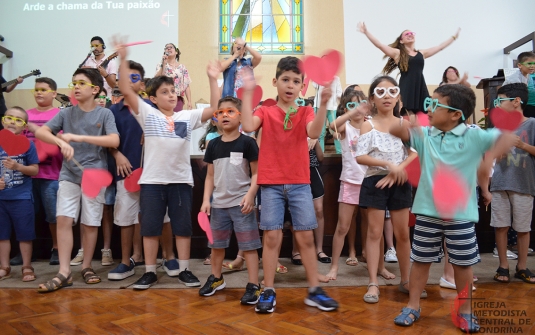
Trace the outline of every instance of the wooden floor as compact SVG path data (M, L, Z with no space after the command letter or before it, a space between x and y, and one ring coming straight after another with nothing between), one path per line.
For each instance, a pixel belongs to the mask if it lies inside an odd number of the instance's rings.
M398 291L396 286L381 287L380 302L372 306L361 301L366 287L327 288L327 292L340 302L341 306L337 312L322 312L303 304L305 289L277 289L277 308L274 314L262 315L256 314L253 306L241 306L238 301L244 291L236 289L226 289L218 292L212 297L199 297L197 289L154 289L138 292L132 290L64 289L51 294L41 295L32 290L5 289L0 291L0 334L177 334L411 334L461 334L452 324L450 312L455 295L454 291L441 289L437 286L428 286L429 299L422 300L422 318L409 329L393 325L393 319L405 305L408 296ZM479 313L482 326L487 334L535 334L535 286L516 282L504 285L496 283L479 284L472 304L475 312Z

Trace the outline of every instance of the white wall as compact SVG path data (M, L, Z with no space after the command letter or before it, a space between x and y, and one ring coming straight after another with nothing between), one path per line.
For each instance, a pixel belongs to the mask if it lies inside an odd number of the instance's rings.
M41 69L42 76L51 77L56 81L59 88L66 88L74 72L90 50L90 39L96 35L102 37L107 45L106 55L114 53L109 39L115 34L128 35L129 41L153 40L152 44L131 47L129 58L143 64L148 77L154 76L156 65L161 58L165 44L169 42L178 43L178 0L112 0L78 0L74 1L54 0L0 0L0 34L6 38L0 44L14 52L14 57L3 61L3 76L8 80L27 73L34 69ZM16 89L33 89L34 81L32 77L20 85ZM78 4L78 8L68 6Z
M477 84L481 80L473 76L485 78L495 76L499 68L512 67L512 61L521 52L531 50L531 42L515 50L509 55L503 55L503 48L534 31L535 0L404 0L393 0L371 1L365 0L344 0L344 25L346 76L347 83L369 84L375 76L379 74L386 62L381 51L371 44L367 38L357 30L358 21L364 21L369 31L384 44L391 44L403 30L410 29L416 33L416 48L425 49L439 44L449 38L461 27L460 37L450 46L426 61L424 73L428 85L436 85L440 83L444 71L449 65L454 66L461 72L468 71L471 84Z

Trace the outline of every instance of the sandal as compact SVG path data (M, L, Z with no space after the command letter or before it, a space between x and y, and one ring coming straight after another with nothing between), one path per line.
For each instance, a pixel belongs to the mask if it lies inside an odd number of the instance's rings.
M397 325L402 326L406 326L404 327L410 326L417 320L421 317L420 316L421 309L417 310L419 311L406 307L404 307L399 315L394 319L394 323ZM413 317L410 316L412 315Z
M523 281L530 284L535 284L535 281L530 280L535 278L535 274L531 273L531 271L527 268L523 270L518 270L518 266L516 269L515 278L521 279Z
M331 263L331 258L326 255L322 250L321 252L317 253L317 257L319 262L324 263ZM320 257L321 254L323 254L326 256L324 257Z
M11 267L9 266L5 267L0 267L0 270L3 270L7 273L3 276L0 276L0 281L11 278Z
M90 267L83 269L81 272L83 278L86 284L96 284L101 282L101 280L100 276L96 274L94 270L91 268ZM97 279L96 280L98 281L91 281L93 280Z
M363 296L363 300L367 303L378 303L379 299L380 292L377 293L379 294L371 294L367 293ZM379 285L374 283L371 283L366 287L370 288L370 286L375 286L379 291Z
M457 316L457 320L459 323L459 329L464 332L469 333L475 333L479 332L480 328L477 316L473 314L458 314Z
M224 262L222 265L223 268L228 269L234 271L242 271L245 263L245 258L239 255L238 254L236 259L240 258L242 261L242 262L241 266L235 266L231 263L233 262Z
M501 268L503 267L498 267L498 268L494 277L493 278L495 281L503 283L509 283L510 281L510 276L509 269ZM499 279L499 277L507 277L507 279L506 280L502 279ZM515 275L516 277L516 274Z
M298 259L294 257L300 256L300 253L295 253L297 254L292 254L291 259L292 264L297 265L303 265L301 258Z
M288 272L288 268L280 264L279 264L276 269L276 272L282 274L284 274Z
M353 258L349 257L350 258L347 258L345 263L347 264L345 265L352 266L356 266L358 265L358 261L357 258Z
M36 276L34 272L34 268L31 266L22 266L21 270L22 272L22 281L25 282L35 281L36 280ZM25 280L26 277L31 277L31 279L27 279ZM26 270L30 270L32 271L25 272L23 271Z
M68 287L73 285L72 275L70 274L67 278L60 273L58 273L55 277L45 283L41 284L45 286L45 288L43 288L39 287L37 291L40 293L46 293L56 291L64 287ZM59 280L54 280L57 279Z
M409 283L409 281L405 281L407 282L400 282L399 286L398 288L400 292L407 294L409 294L409 291L404 285ZM420 298L427 298L427 293L425 289L421 292Z

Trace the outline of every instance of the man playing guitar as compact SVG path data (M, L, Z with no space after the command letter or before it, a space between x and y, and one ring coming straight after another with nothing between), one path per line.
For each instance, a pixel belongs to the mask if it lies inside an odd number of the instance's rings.
M9 93L10 92L19 84L23 82L23 78L22 77L18 77L16 82L6 87L0 89L0 118L4 116L4 114L7 110L4 97L3 92ZM7 82L1 75L0 77L0 85ZM0 130L4 128L3 127L0 123Z
M117 70L117 64L113 61L106 62L107 59L104 53L104 50L106 47L102 38L98 36L96 36L91 39L91 47L93 50L93 55L87 59L83 65L84 68L94 68L98 69L104 80L104 87L108 93L108 97L112 98L111 97L111 93L116 84ZM109 64L106 66L102 66L100 65L105 62Z

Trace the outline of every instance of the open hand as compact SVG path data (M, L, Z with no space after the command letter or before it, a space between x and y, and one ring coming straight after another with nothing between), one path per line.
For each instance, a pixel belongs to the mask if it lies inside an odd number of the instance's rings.
M127 48L125 46L127 40L126 37L124 37L120 35L116 35L112 36L112 44L119 57L122 59L126 59L126 58L128 54Z
M212 61L208 64L207 69L207 74L209 78L217 80L217 79L219 75L222 71L221 63L220 62L216 60L217 61Z
M132 173L132 166L128 159L121 152L117 151L114 156L116 161L117 170L117 174L119 177L119 175L123 177L124 178L128 176Z
M365 34L367 33L367 29L364 22L359 22L357 26L358 29L361 33Z

